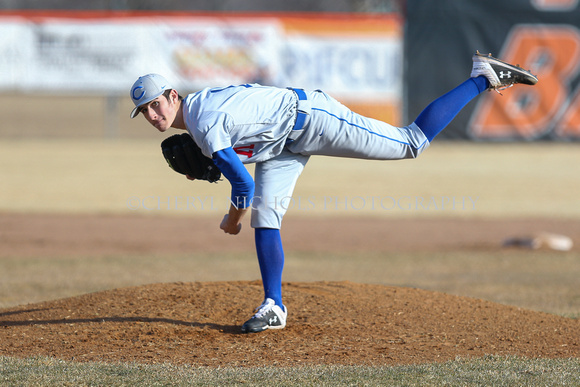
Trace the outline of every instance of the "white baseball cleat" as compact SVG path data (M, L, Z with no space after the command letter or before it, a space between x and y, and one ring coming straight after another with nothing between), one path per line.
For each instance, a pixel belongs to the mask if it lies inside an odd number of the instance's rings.
M242 328L242 332L247 333L254 333L263 331L269 329L282 329L286 326L287 310L285 306L282 308L275 304L274 300L267 298L260 307L257 308L254 316L243 324Z
M477 77L483 75L489 80L490 84L489 90L503 90L517 84L535 85L538 81L538 78L530 72L525 70L520 67L504 62L489 55L484 55L478 52L472 57L473 63L471 77Z

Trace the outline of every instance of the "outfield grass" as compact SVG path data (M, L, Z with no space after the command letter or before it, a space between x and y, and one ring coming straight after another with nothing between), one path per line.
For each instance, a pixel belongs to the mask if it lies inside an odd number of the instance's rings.
M580 217L580 180L573 166L577 164L579 151L578 144L458 144L441 142L433 144L419 159L386 162L324 157L312 157L299 180L294 195L297 201L300 197L307 210L295 207L291 212L295 215L404 217L408 216L517 217ZM195 215L219 216L229 208L229 183L210 184L189 181L170 170L160 154L159 140L88 141L84 140L0 141L0 175L3 179L0 194L0 211L9 212L96 213L132 213L162 215L192 215L191 211L176 211L134 210L127 205L132 199L190 197L202 199L212 197L218 210L197 211ZM440 202L454 198L459 201L464 198L475 205L465 208L408 208L407 203L419 200ZM386 200L386 209L371 205L371 198ZM391 206L392 200L403 202L402 206ZM33 154L34 158L23 158L22 154Z
M0 357L0 384L15 386L45 386L49 385L70 386L221 386L229 385L340 386L364 385L369 386L389 385L412 386L580 386L580 359L542 359L532 360L514 357L489 356L484 358L469 360L463 359L442 363L389 367L353 366L325 366L278 368L222 368L218 369L175 366L169 364L153 365L128 364L86 363L67 362L53 358L39 357L24 359Z

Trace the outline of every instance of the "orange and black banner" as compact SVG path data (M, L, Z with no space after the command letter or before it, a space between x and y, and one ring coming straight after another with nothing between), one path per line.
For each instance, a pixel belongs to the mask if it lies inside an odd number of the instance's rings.
M405 39L406 120L410 123L421 110L434 99L465 80L471 72L471 55L478 50L527 69L538 76L539 82L533 87L519 85L504 91L502 96L494 92L487 92L470 103L441 134L439 138L484 141L525 141L544 140L565 141L580 140L580 0L488 0L484 1L442 0L434 1L408 0Z

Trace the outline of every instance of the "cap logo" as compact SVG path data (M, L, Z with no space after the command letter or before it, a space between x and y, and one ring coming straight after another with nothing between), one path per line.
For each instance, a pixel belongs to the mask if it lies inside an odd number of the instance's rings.
M134 88L132 92L132 98L137 101L138 100L142 98L145 93L143 86L138 86ZM138 90L139 89L143 89L139 95L136 95L136 93Z

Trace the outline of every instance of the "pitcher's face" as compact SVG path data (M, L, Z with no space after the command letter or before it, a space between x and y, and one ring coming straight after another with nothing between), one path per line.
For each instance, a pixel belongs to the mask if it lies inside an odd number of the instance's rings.
M161 132L164 132L171 127L175 119L179 109L178 96L175 90L172 89L167 99L163 94L148 103L141 106L139 110L143 114L147 121Z

